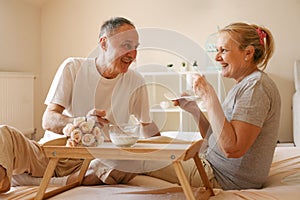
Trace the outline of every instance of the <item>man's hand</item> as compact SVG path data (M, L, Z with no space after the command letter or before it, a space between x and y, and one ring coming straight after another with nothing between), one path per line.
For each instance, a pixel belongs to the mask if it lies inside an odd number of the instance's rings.
M104 126L104 125L109 123L109 120L105 118L106 114L105 110L95 109L95 108L91 110L87 113L86 117L89 118L91 117L96 119L96 121L101 125L99 126Z
M143 123L141 127L141 133L143 138L147 138L155 136L160 136L160 134L159 130L157 126L154 122L150 122L152 123Z

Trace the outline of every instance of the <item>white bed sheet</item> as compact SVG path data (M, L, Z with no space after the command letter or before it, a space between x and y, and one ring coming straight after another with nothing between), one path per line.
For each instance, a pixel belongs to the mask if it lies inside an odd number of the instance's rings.
M275 153L269 176L267 181L262 189L232 190L225 191L220 189L213 189L216 195L210 198L212 200L246 200L276 200L280 199L289 200L299 200L300 192L300 147L277 147ZM122 199L123 200L152 200L163 199L170 200L181 200L185 199L183 192L159 194L133 194L133 192L155 190L165 188L176 187L176 185L159 179L145 176L138 176L126 185L111 185L87 187L81 186L52 197L51 200L78 200L87 199L92 200L97 199L118 200ZM37 190L37 186L27 187L16 187L11 189L8 193L0 195L0 199L15 199L13 200L22 199L28 199L33 198Z

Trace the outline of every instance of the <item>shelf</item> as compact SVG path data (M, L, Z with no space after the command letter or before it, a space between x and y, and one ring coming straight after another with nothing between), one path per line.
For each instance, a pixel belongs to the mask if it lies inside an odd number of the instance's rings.
M161 108L153 108L149 110L151 111L149 112L180 112L183 111L179 108L169 108L165 109Z
M180 71L163 71L161 72L141 72L139 73L143 75L144 76L168 76L181 75L196 74L200 72L196 71L184 71L186 72ZM216 74L220 73L219 71L207 70L202 70L200 69L199 71L205 74Z
M178 131L198 131L198 126L191 115L183 110L179 107L170 106L170 107L164 109L160 107L160 103L167 100L164 96L165 92L173 93L180 96L183 92L192 90L193 81L192 74L200 73L196 71L169 71L168 72L166 68L165 71L139 71L145 79L147 86L149 94L149 98L151 107L150 111L152 115L154 122L160 125L159 127L161 131L177 130ZM221 74L219 70L215 68L199 68L199 70L213 86L220 100L222 96L221 85ZM197 103L202 112L207 112L202 105L198 101Z
M151 111L149 112L185 112L185 111L179 108L169 108L165 109L161 108L153 108L149 110ZM207 111L206 109L202 109L200 108L202 112L207 112Z

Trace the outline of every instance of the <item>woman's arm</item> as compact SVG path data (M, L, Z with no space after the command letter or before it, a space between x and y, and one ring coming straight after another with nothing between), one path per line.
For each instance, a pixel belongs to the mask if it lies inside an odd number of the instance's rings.
M173 101L174 105L175 106L179 106L184 110L188 112L192 115L198 126L198 128L203 139L204 138L205 138L210 126L209 122L206 117L203 113L198 106L195 101L188 101L184 99L181 99Z
M245 122L239 121L228 121L225 116L224 112L217 96L213 88L207 81L204 76L196 75L194 82L194 87L195 93L201 97L207 109L208 117L213 133L217 140L219 146L227 157L232 157L237 158L242 156L246 153L253 143L259 134L262 128Z

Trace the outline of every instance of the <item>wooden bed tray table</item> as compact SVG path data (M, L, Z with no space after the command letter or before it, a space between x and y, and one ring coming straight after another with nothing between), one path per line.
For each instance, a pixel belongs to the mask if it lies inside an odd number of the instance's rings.
M80 185L89 166L90 161L95 158L118 160L151 160L172 161L176 173L181 185L181 187L185 195L188 200L201 199L207 199L214 194L213 190L206 174L198 153L202 144L203 140L199 140L193 143L183 142L178 142L164 143L149 141L140 141L133 147L128 147L120 148L115 146L110 142L106 142L98 147L73 147L59 146L48 144L43 146L46 156L50 159L37 193L35 200L45 199L70 189ZM85 159L80 170L79 179L75 182L47 192L46 191L50 180L53 175L55 168L60 158L66 158ZM189 183L184 173L183 168L181 163L192 158L196 165L205 187L205 191L199 192L195 196Z

